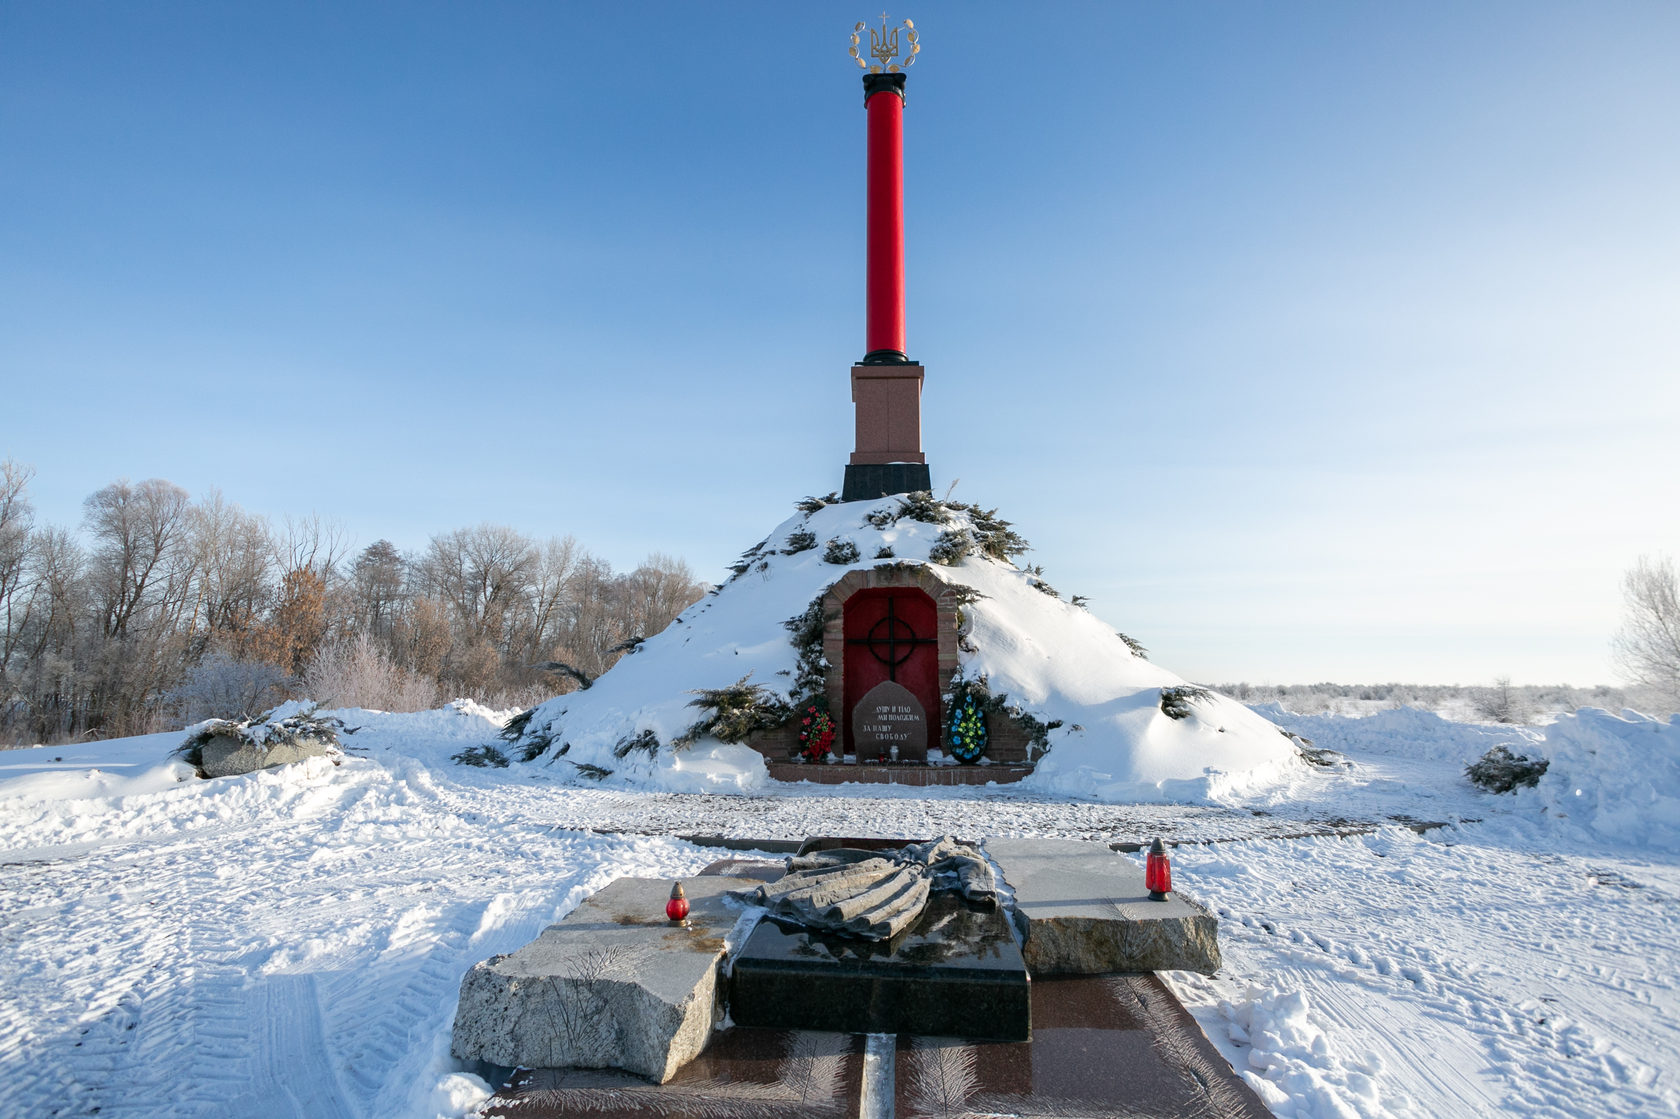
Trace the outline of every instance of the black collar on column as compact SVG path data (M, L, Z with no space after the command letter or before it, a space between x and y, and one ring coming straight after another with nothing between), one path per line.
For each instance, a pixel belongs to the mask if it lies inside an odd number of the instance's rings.
M894 92L902 102L906 100L905 90L907 75L902 73L873 73L862 75L865 106L874 94L880 92Z

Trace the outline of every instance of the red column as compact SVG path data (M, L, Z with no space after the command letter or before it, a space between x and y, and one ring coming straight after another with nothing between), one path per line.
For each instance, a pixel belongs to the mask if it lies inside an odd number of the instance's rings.
M867 316L865 361L906 360L902 132L904 74L867 76L865 105L868 119L867 190Z

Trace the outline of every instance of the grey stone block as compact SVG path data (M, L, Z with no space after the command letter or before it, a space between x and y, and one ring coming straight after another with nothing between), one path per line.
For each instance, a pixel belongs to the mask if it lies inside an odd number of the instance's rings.
M240 775L271 767L304 760L309 757L336 756L339 752L336 742L326 738L301 737L285 743L277 742L265 747L258 747L240 737L229 735L215 735L201 749L201 767L206 775L211 778Z
M703 877L683 880L690 905L689 926L676 926L663 916L671 885L670 880L618 878L522 949L478 963L463 979L452 1039L452 1055L517 1068L619 1068L663 1083L703 1050L724 1012L717 968L739 910L724 903L724 894L743 885L735 878Z
M1014 892L1016 910L1023 924L1023 956L1032 976L1075 975L1186 969L1212 975L1220 965L1216 917L1205 907L1174 890L1164 902L1149 899L1143 868L1111 851L1105 844L1067 840L988 838L984 845Z

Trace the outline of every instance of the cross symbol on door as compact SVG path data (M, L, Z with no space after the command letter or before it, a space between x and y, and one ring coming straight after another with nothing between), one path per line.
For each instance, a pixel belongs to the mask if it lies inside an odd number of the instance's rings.
M914 654L917 645L937 645L937 638L918 636L908 622L896 616L894 597L886 599L886 615L874 624L866 637L849 639L847 644L864 645L875 658L887 666L889 680L896 682L896 670Z

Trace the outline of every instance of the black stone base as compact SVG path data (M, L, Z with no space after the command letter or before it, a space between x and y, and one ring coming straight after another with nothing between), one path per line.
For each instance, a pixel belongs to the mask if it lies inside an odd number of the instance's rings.
M889 463L885 464L850 464L846 466L841 500L845 502L876 499L885 496L932 490L930 469L927 463Z
M934 894L917 924L890 942L872 942L830 935L762 920L734 959L729 997L729 1015L738 1026L862 1033L900 1033L1023 1042L1031 1037L1030 983L1022 956L1001 908L982 909L953 894Z

